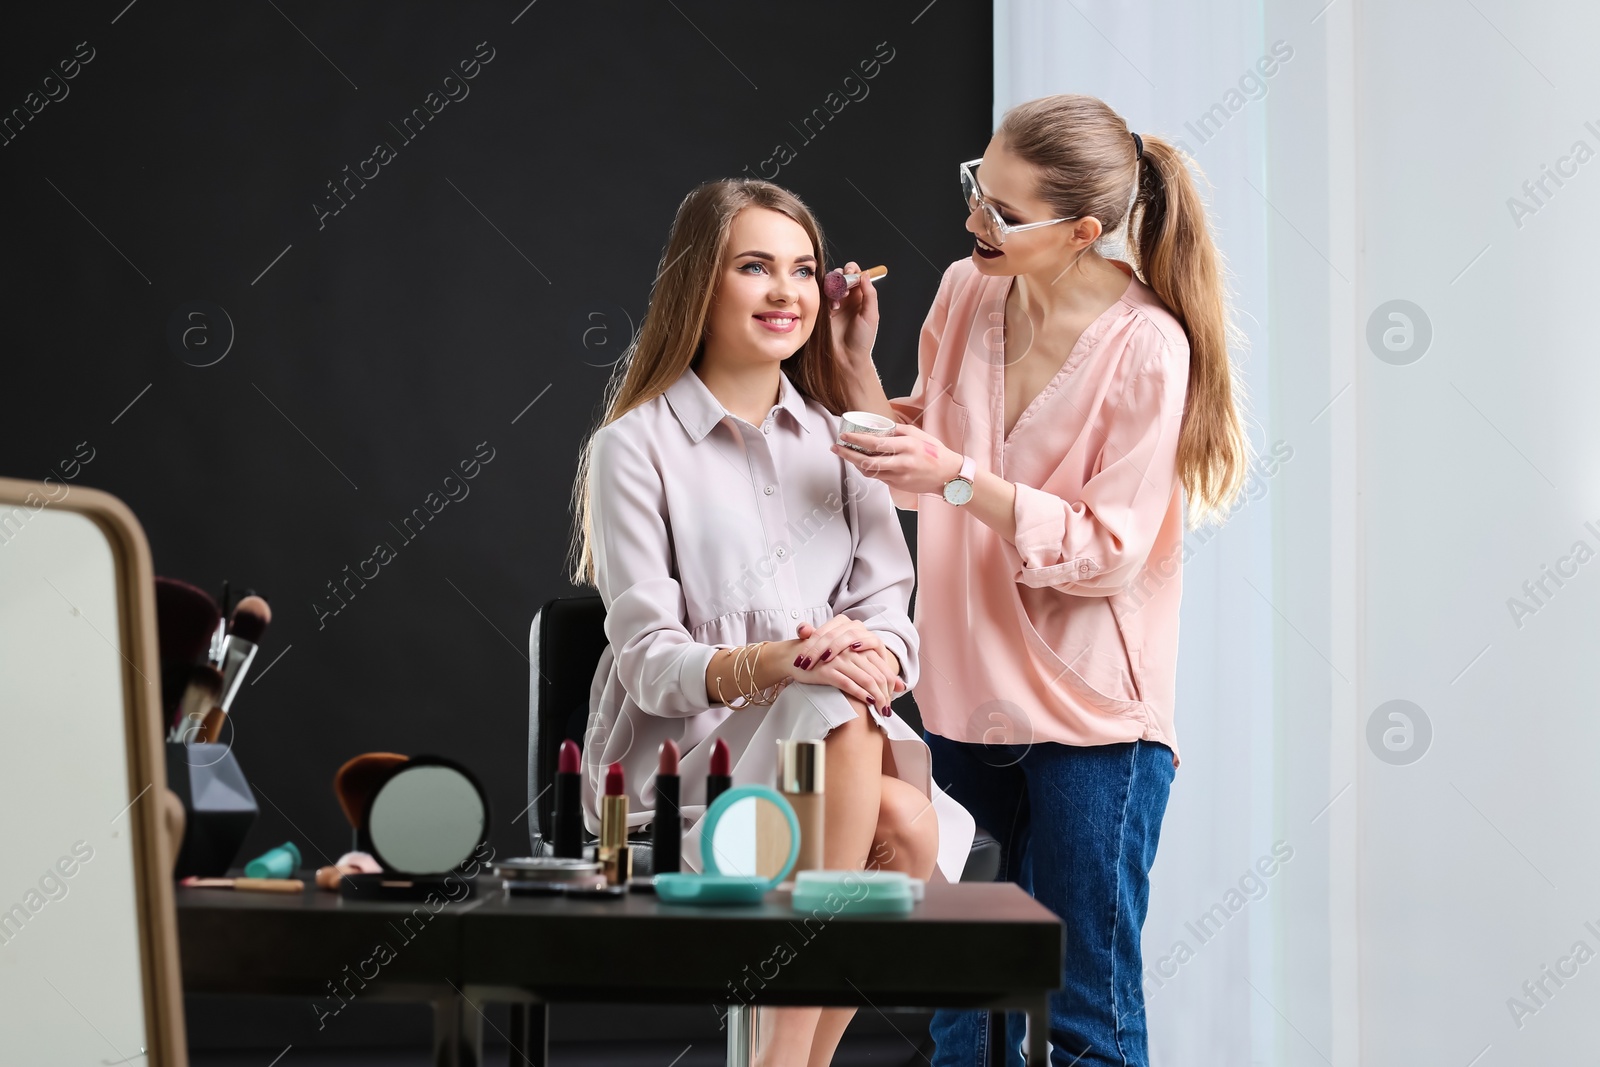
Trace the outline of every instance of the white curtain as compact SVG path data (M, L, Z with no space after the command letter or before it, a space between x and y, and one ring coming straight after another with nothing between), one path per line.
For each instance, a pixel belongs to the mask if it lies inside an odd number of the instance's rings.
M1250 398L1251 438L1267 459L1249 503L1208 541L1193 536L1185 576L1177 722L1183 754L1156 863L1144 942L1153 1061L1165 1066L1567 1063L1595 1050L1600 961L1600 851L1594 843L1600 577L1600 435L1591 430L1600 374L1588 311L1597 278L1592 242L1600 216L1600 76L1587 51L1600 29L1595 6L1482 0L1113 3L1108 0L996 0L995 114L1032 97L1071 91L1103 97L1139 131L1182 141L1211 182L1211 211L1249 345L1234 353Z

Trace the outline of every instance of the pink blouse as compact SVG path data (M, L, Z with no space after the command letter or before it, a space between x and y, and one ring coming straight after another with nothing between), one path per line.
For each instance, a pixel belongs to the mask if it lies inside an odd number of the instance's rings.
M943 497L893 493L896 505L919 511L917 624L926 669L914 695L928 731L956 740L993 744L1044 741L1091 746L1146 739L1177 749L1173 721L1181 574L1182 494L1174 463L1186 398L1190 346L1181 325L1126 263L1111 261L1130 276L1125 294L1086 328L1058 371L1004 437L1005 307L1012 278L984 276L969 258L948 267L921 333L918 376L911 396L890 401L900 420L924 429L1016 486L1014 544Z

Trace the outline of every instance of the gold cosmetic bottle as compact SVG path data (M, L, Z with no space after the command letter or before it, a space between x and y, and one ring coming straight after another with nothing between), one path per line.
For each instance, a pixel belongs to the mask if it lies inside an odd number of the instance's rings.
M794 809L800 828L800 848L794 870L818 870L824 868L824 787L825 743L820 740L779 740L778 790Z
M623 769L619 763L612 763L606 775L606 793L601 799L601 828L596 855L607 884L614 886L627 884L632 875L632 853L627 841L628 799L624 791Z

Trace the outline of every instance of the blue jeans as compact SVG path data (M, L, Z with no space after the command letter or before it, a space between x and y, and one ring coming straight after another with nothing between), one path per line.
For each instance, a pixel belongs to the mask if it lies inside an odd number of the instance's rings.
M1148 901L1148 881L1174 771L1171 748L1148 741L1085 747L1043 742L1026 745L989 745L957 742L927 733L935 780L1001 844L999 879L1016 882L1059 917L1063 924L1062 989L1049 997L1049 1035L1052 1067L1148 1067L1140 938ZM933 1067L982 1067L990 1062L990 1014L985 1011L940 1010L929 1025L937 1046ZM1015 1011L1006 1017L1006 1067L1022 1067L1023 1014Z

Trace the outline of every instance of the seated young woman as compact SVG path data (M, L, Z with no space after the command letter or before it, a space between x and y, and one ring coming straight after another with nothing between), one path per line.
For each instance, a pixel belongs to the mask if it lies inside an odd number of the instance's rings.
M825 246L819 226L799 197L769 182L726 179L697 187L679 206L644 322L610 384L603 420L582 451L575 492L574 582L595 585L605 605L608 646L595 673L584 755L583 801L587 828L597 833L604 770L615 761L626 770L630 832L653 821L658 747L669 738L680 748L685 863L700 870L698 839L710 750L719 738L731 748L734 784L774 784L779 739L807 738L825 741L824 864L829 869L877 868L958 881L973 837L973 819L932 781L928 745L889 705L919 679L918 637L907 612L915 572L888 490L832 453L846 396L834 349L853 340L832 324L820 286ZM853 1009L786 1009L764 1013L773 1029L763 1062L828 1064ZM847 300L871 299L859 286Z

